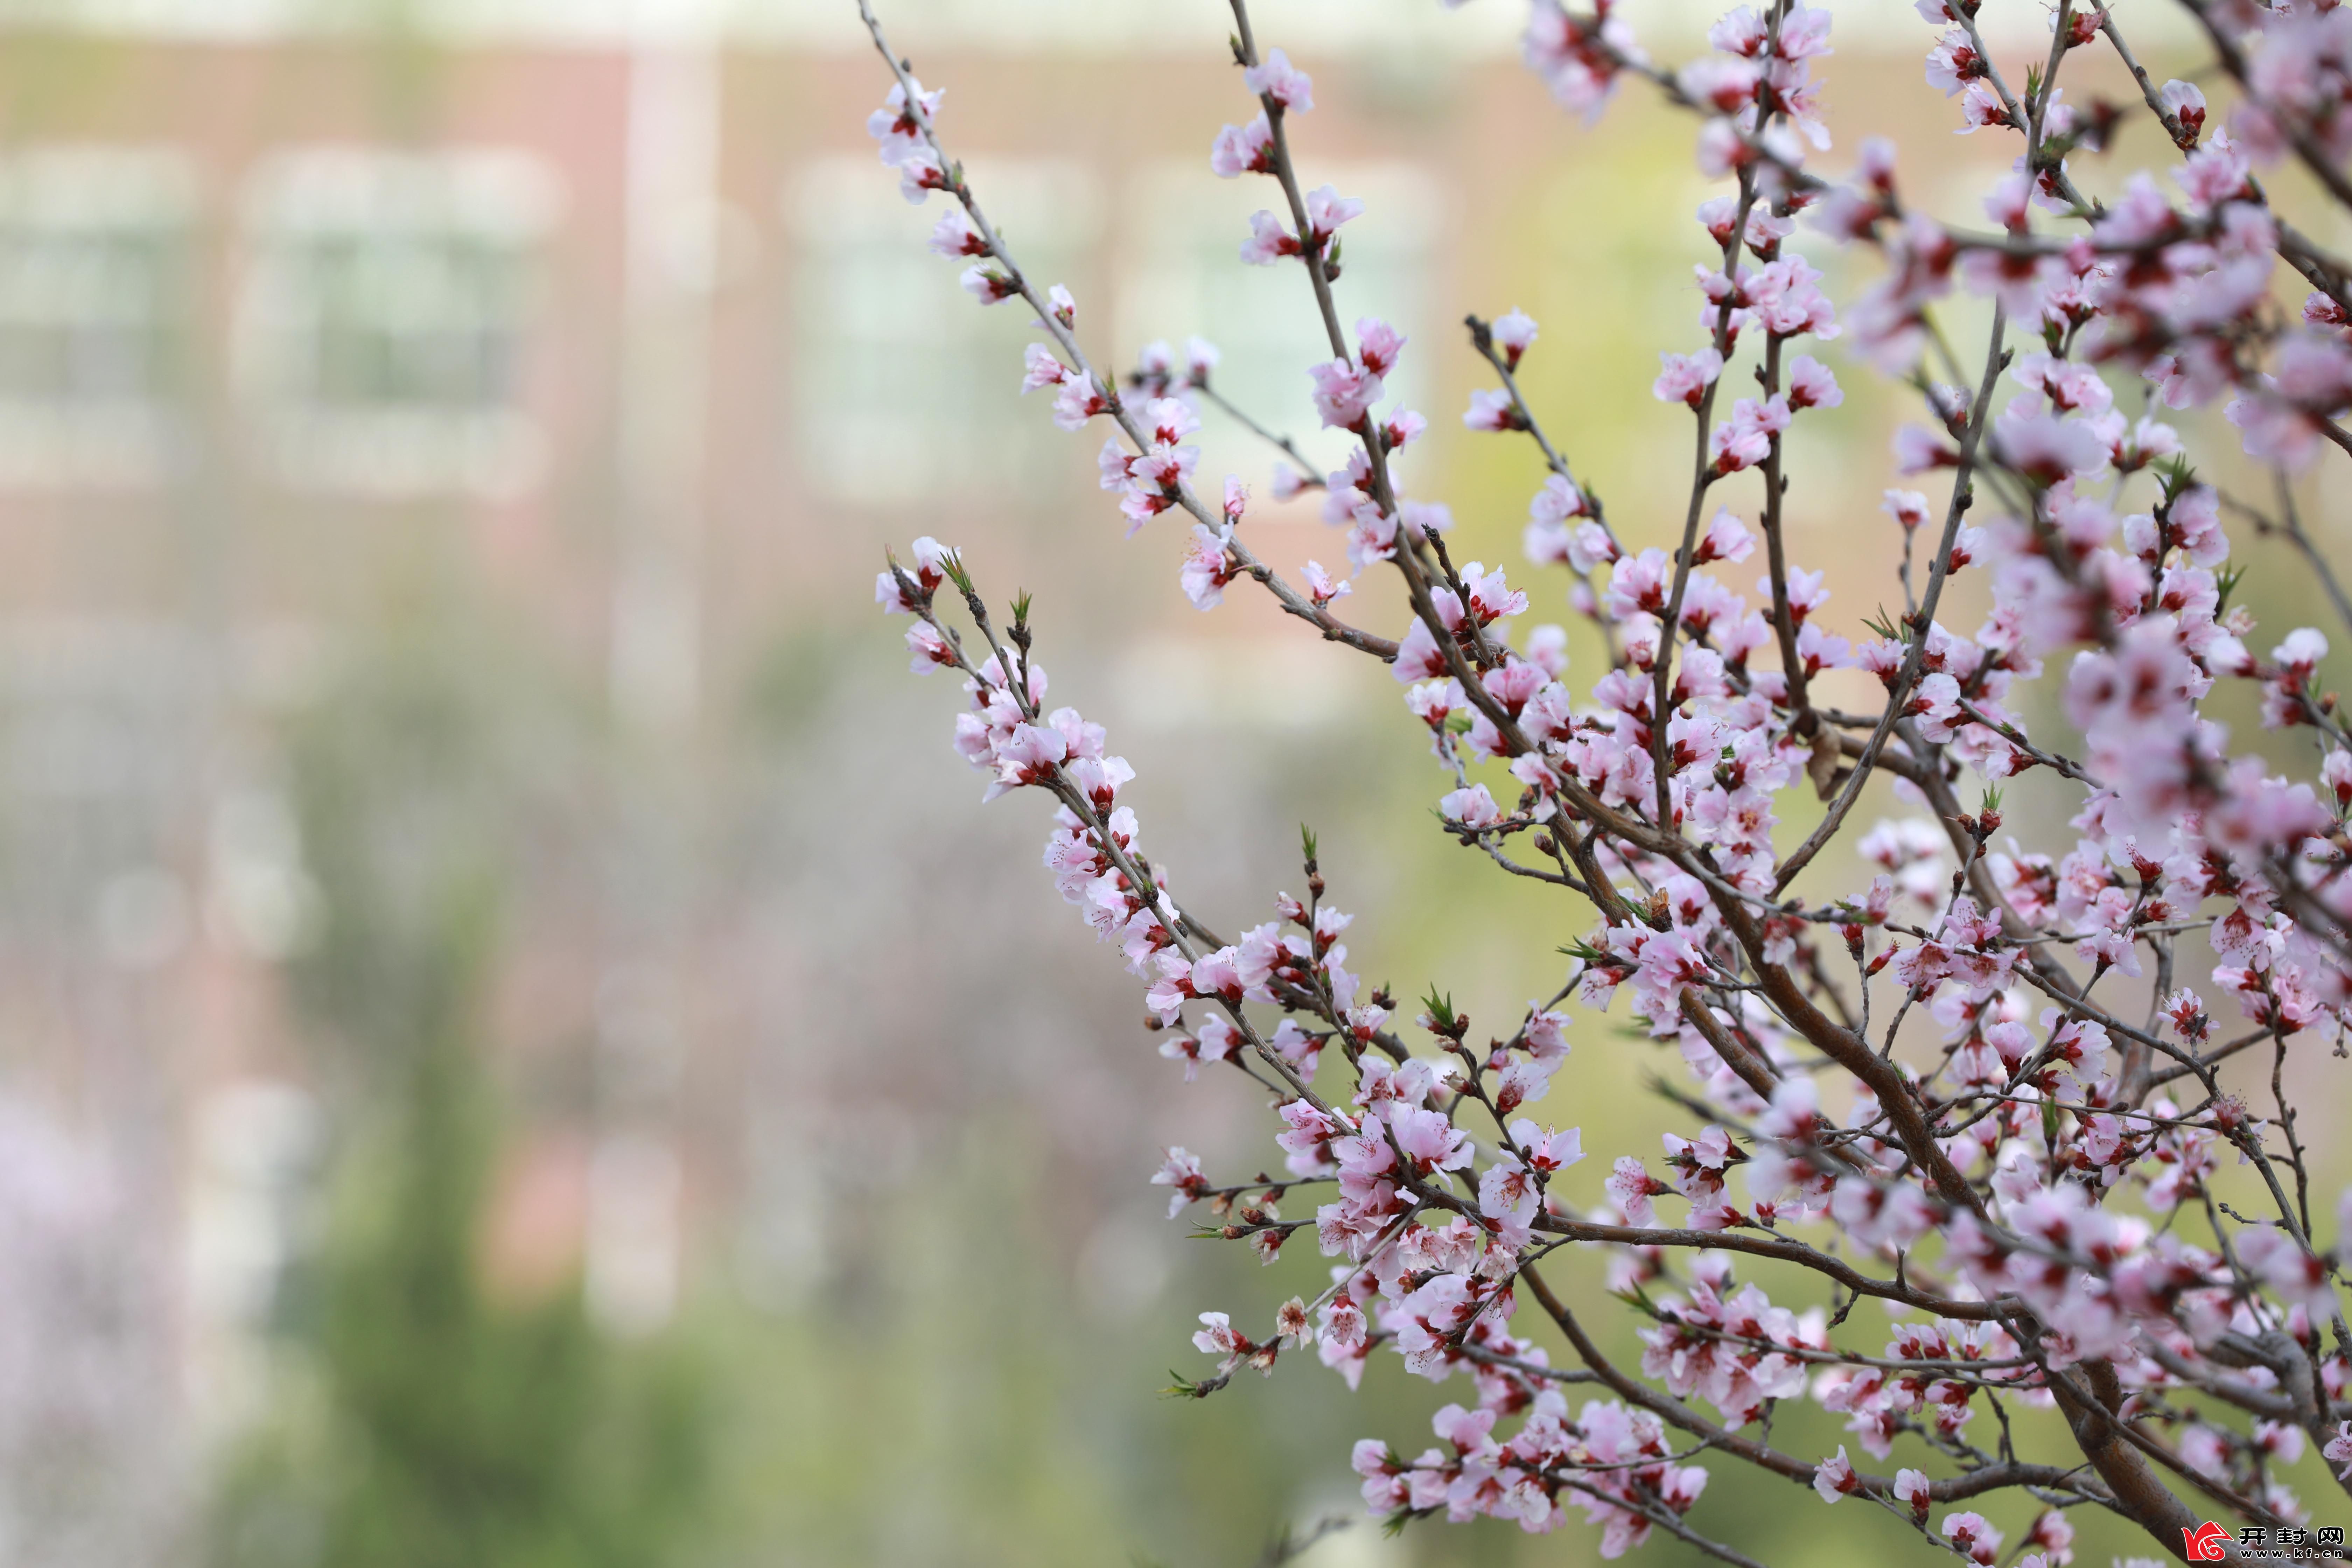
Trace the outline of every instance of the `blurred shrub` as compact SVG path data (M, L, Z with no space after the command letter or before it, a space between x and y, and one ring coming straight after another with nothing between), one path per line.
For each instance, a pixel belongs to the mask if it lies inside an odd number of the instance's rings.
M574 1288L536 1304L509 1304L485 1292L478 1266L486 1187L502 1129L478 1023L499 948L497 912L505 879L500 817L517 809L518 793L499 765L499 692L452 637L394 643L310 712L290 738L294 791L323 912L320 932L292 974L300 1015L334 1091L338 1149L317 1247L282 1293L269 1412L225 1474L205 1536L206 1555L224 1568L638 1568L676 1560L704 1500L711 1381L688 1349L670 1344L618 1345L591 1329Z

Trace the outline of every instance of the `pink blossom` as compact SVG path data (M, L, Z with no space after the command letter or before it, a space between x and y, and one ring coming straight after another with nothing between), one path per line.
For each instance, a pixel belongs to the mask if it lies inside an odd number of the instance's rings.
M2071 475L2094 472L2108 464L2109 447L2084 420L2062 418L2032 406L2028 399L2020 398L1993 421L1991 437L1994 453L2000 462L2047 486Z
M1393 370L1406 340L1386 322L1374 318L1363 318L1355 322L1359 346L1358 360L1374 376L1384 376Z
M1477 784L1449 793L1440 800L1440 809L1447 820L1472 828L1483 828L1496 826L1503 820L1503 815L1484 784Z
M2340 814L2352 805L2352 752L2331 750L2324 760L2321 771L2322 778Z
M2238 1232L2237 1248L2241 1261L2259 1278L2294 1300L2318 1311L2331 1309L2336 1300L2324 1266L2282 1229L2271 1226L2252 1226Z
M2200 136L2206 118L2207 107L2202 91L2191 83L2175 79L2166 81L2158 95L2163 109L2179 122L2183 143L2193 145Z
M1144 426L1155 447L1171 447L1200 428L1199 421L1191 405L1180 398L1163 397L1152 401L1145 411Z
M1936 1213L1916 1189L1904 1183L1881 1184L1859 1173L1850 1173L1837 1180L1831 1212L1839 1224L1866 1246L1906 1248L1933 1226Z
M2321 1452L2329 1464L2344 1467L2336 1472L2339 1479L2352 1477L2352 1421L2339 1422L2336 1435L2328 1440Z
M1492 323L1492 340L1508 367L1515 370L1538 336L1538 323L1517 308Z
M1790 408L1834 407L1843 404L1843 395L1829 369L1809 356L1798 355L1790 363L1787 396Z
M2229 556L2229 540L2221 526L2218 494L2208 485L2192 485L2185 488L2171 502L2166 517L2165 542L2181 549L2195 566L2215 568Z
M913 565L909 568L894 568L877 574L876 601L888 614L916 614L920 605L907 596L900 579L901 570L922 595L929 596L945 580L944 564L954 558L954 552L940 546L934 539L925 535L912 542Z
M1511 1123L1511 1133L1525 1152L1530 1169L1548 1177L1581 1162L1585 1156L1580 1145L1580 1130L1574 1127L1554 1133L1523 1118Z
M1834 1504L1855 1489L1859 1483L1842 1444L1835 1456L1818 1464L1813 1471L1812 1483L1815 1490L1825 1503Z
M1710 434L1708 451L1715 469L1720 473L1734 472L1763 462L1771 451L1774 437L1788 426L1790 410L1783 398L1777 395L1768 400L1738 399L1730 420L1717 426Z
M1387 1124L1397 1149L1423 1174L1468 1167L1472 1158L1466 1133L1450 1124L1443 1114L1434 1110L1401 1104L1391 1107L1386 1114Z
M1929 84L1937 87L1948 99L1985 74L1985 64L1973 47L1969 32L1958 26L1948 28L1927 58L1926 75Z
M1692 354L1662 353L1660 357L1664 367L1652 390L1661 402L1682 402L1696 408L1706 387L1713 383L1723 367L1722 356L1710 346Z
M1548 624L1535 626L1528 634L1526 656L1528 660L1555 679L1564 674L1569 663L1566 631L1557 625Z
M1890 489L1885 492L1881 509L1888 513L1904 530L1906 534L1914 531L1928 519L1928 500L1925 495L1917 491Z
M1223 589L1239 572L1238 563L1230 555L1224 540L1197 522L1192 528L1192 542L1186 554L1181 575L1183 590L1195 607L1205 611L1221 604Z
M946 257L989 256L993 254L992 247L961 207L951 206L945 211L934 227L929 246L934 253Z
M911 99L905 84L894 83L886 96L885 106L867 117L867 132L880 143L880 157L885 165L898 166L913 158L928 154L929 145L922 133L943 97L943 90L924 91L919 80L908 77L914 87Z
M1699 540L1693 560L1702 564L1717 561L1738 563L1747 560L1754 548L1754 536L1740 519L1727 510L1718 510ZM1694 582L1708 580L1694 578Z
M937 668L953 667L957 661L956 652L942 635L929 622L919 622L908 629L906 640L912 656L909 668L913 673L927 674Z
M1020 292L1018 279L999 267L982 263L966 268L960 278L961 286L984 306L998 304Z
M1391 670L1397 681L1407 683L1428 680L1446 674L1449 667L1426 623L1417 618L1407 627Z
M1158 1053L1164 1058L1183 1063L1186 1083L1196 1081L1201 1065L1232 1059L1239 1038L1228 1022L1212 1014L1204 1020L1197 1037L1178 1032L1160 1045Z
M1986 1568L1999 1561L1999 1549L2004 1538L2001 1532L1979 1514L1972 1512L1957 1512L1946 1516L1940 1526L1940 1533L1957 1551Z
M2144 172L2132 176L2122 196L2109 205L2106 215L2095 226L2094 236L2101 244L2120 247L2146 246L2171 236L2179 228L2179 219L2159 190Z
M1072 374L1050 348L1041 343L1032 342L1024 348L1024 374L1022 389L1024 394L1046 386L1062 384Z
M1307 194L1306 201L1310 231L1318 246L1325 246L1340 226L1363 212L1363 203L1356 199L1339 197L1334 186L1325 184Z
M1470 404L1463 416L1463 423L1467 429L1489 432L1500 432L1525 427L1525 422L1519 416L1514 397L1505 389L1473 389L1470 395Z
M1251 236L1242 243L1240 259L1250 265L1271 265L1283 257L1303 255L1303 245L1268 211L1262 210L1251 216Z
M1229 1316L1222 1312L1203 1312L1199 1320L1204 1326L1192 1337L1195 1347L1203 1352L1222 1358L1218 1370L1221 1374L1229 1373L1245 1361L1256 1362L1261 1347L1231 1327ZM1259 1369L1270 1375L1273 1363L1268 1358Z
M1325 426L1351 429L1362 422L1371 404L1381 396L1384 389L1380 376L1358 363L1347 360L1333 360L1312 368L1315 405Z
M1961 456L1956 447L1918 426L1906 425L1898 427L1894 437L1894 451L1898 471L1906 475L1927 471L1940 467L1957 467Z
M1201 997L1219 997L1230 1004L1239 1004L1243 999L1245 987L1235 962L1235 949L1228 947L1203 955L1192 963L1189 974L1192 994Z
M1526 593L1509 589L1503 569L1487 572L1481 562L1470 562L1462 568L1461 576L1467 601L1465 607L1470 616L1482 627L1492 625L1495 621L1526 613L1529 602Z
M1352 584L1344 579L1334 581L1319 563L1310 560L1302 572L1312 601L1319 607L1352 592Z
M1273 131L1267 116L1262 112L1244 126L1225 125L1214 139L1211 157L1212 171L1222 178L1234 178L1244 173L1271 174L1275 171Z
M1198 1200L1208 1186L1198 1158L1182 1147L1168 1147L1163 1167L1151 1177L1151 1184L1172 1187L1168 1217L1173 1219L1189 1204Z
M1833 16L1825 6L1790 5L1782 17L1775 53L1781 61L1793 62L1825 57L1833 52L1827 42L1833 24Z
M1563 8L1533 9L1522 42L1522 53L1529 66L1543 77L1553 98L1567 110L1595 116L1614 90L1622 60L1642 63L1645 60L1622 16L1596 16L1591 24L1570 16Z
M1523 1231L1534 1215L1540 1196L1532 1171L1507 1154L1501 1156L1482 1173L1478 1184L1479 1212L1491 1219L1513 1222Z
M1995 90L1984 80L1969 80L1964 88L1961 106L1964 122L1958 133L1964 134L1989 127L2012 125L2015 121Z
M1068 752L1067 743L1057 731L1024 722L1014 727L1009 738L994 748L999 784L992 795L1005 788L1036 784L1051 776Z
M1185 379L1189 384L1196 387L1207 385L1212 374L1222 359L1222 351L1213 343L1196 335L1188 337L1185 344L1184 360Z
M2196 208L2212 214L2228 204L2243 200L2252 195L2250 161L2224 134L2217 136L2208 146L2191 154L2175 173L2175 178ZM2225 276L2234 278L2238 269L2233 266ZM2250 281L2253 275L2252 268L2245 273ZM2235 308L2223 313L2236 314Z
M1702 57L1683 68L1677 74L1676 84L1684 95L1696 102L1706 105L1718 114L1730 115L1751 104L1763 74L1757 66L1742 59Z
M1643 1226L1655 1225L1655 1215L1649 1201L1651 1197L1672 1190L1666 1184L1649 1175L1637 1158L1624 1155L1618 1160L1605 1184L1610 1198L1631 1226Z
M1062 430L1074 432L1081 428L1091 417L1108 411L1109 403L1102 389L1089 375L1068 374L1060 382L1061 389L1055 401L1054 422Z
M1664 551L1644 550L1639 556L1619 562L1612 573L1609 589L1609 606L1612 616L1622 620L1639 613L1664 614L1673 569Z
M1291 65L1285 51L1279 47L1269 51L1261 64L1244 70L1244 85L1250 92L1267 98L1293 112L1307 112L1314 108L1309 77Z
M1616 547L1605 531L1591 524L1571 529L1571 521L1590 514L1587 501L1580 492L1565 478L1553 474L1530 501L1530 520L1523 537L1523 548L1529 560L1539 565L1564 563L1584 574L1616 558Z
M927 147L908 153L896 163L899 173L901 195L910 205L924 205L932 191L950 189L950 184L943 165Z

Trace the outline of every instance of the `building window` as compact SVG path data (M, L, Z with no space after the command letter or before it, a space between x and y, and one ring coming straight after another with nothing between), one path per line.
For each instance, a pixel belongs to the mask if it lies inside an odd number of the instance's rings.
M1349 450L1348 439L1321 430L1312 400L1308 368L1333 356L1307 281L1296 262L1256 268L1238 259L1253 211L1281 206L1279 192L1268 181L1222 181L1194 161L1150 165L1127 184L1126 238L1135 263L1122 279L1118 311L1121 352L1132 355L1139 344L1166 340L1181 352L1186 337L1196 334L1216 343L1223 356L1211 384L1268 429L1288 435L1316 461L1336 467ZM1342 271L1336 291L1344 326L1366 316L1381 318L1416 341L1388 384L1383 411L1400 401L1436 419L1427 402L1429 276L1443 216L1437 184L1423 169L1394 162L1325 165L1315 176L1367 205L1365 214L1340 230ZM1265 474L1276 454L1212 410L1203 410L1202 473Z
M544 439L527 396L527 353L539 300L541 246L557 218L560 194L553 174L528 154L480 149L417 153L324 147L276 156L254 172L245 214L250 255L239 307L236 366L274 472L291 488L396 497L453 492L505 498L530 488L544 465Z
M187 267L195 183L184 159L164 150L59 146L32 149L0 159L0 483L16 488L149 486L167 477L175 436L180 342L188 315Z
M952 496L1000 496L1017 485L1034 493L1040 474L1079 460L1040 396L1020 399L1024 344L1034 339L1034 313L1017 299L985 310L957 286L961 266L929 253L926 243L944 197L915 208L903 202L893 173L866 157L819 161L805 168L786 192L786 216L798 251L790 352L803 470L823 496L885 507ZM1086 170L1062 162L982 160L971 163L972 184L1030 277L1042 287L1067 282L1087 308L1082 269L1099 225L1094 182Z

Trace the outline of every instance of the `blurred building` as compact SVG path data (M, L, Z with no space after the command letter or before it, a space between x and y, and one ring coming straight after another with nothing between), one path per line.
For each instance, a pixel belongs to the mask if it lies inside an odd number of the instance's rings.
M828 1147L814 1120L824 1089L790 922L751 921L766 890L709 863L747 684L807 638L860 596L877 539L934 530L1003 540L1042 587L1047 521L1092 488L1085 461L1013 387L1026 321L971 308L861 131L887 80L855 33L814 6L730 25L654 8L369 13L99 4L11 8L0 58L0 1087L47 1117L26 1148L104 1196L130 1352L100 1359L147 1386L166 1367L185 1422L141 1401L110 1462L168 1492L186 1447L247 1409L320 1085L277 978L318 913L276 724L331 685L373 628L456 587L594 695L609 742L586 857L556 888L519 889L496 1011L500 1046L586 1083L524 1139L490 1235L519 1277L560 1278L579 1263L601 1320L622 1331L656 1327L674 1308L688 1232L740 1226L755 1288L791 1293L825 1250L804 1209ZM1289 365L1319 351L1270 280L1226 265L1248 195L1205 173L1214 60L1156 63L1164 91L1139 98L1118 71L1008 65L991 51L1034 34L1039 15L934 6L899 20L951 92L958 144L1032 268L1075 289L1100 341L1133 343L1224 323L1231 395L1303 432L1311 419ZM1325 127L1330 174L1376 207L1347 252L1364 300L1419 331L1454 267L1436 121L1402 75ZM0 1425L46 1420L37 1386L0 1368ZM1120 55L1152 44L1098 26L1079 45Z
M592 1281L620 1320L657 1321L673 1289L676 1217L646 1191L708 1202L740 1175L721 1128L677 1169L684 1059L737 1048L716 1021L756 1010L717 991L697 937L730 921L694 858L705 775L730 745L731 694L796 623L869 571L874 539L944 526L1031 538L1089 482L1066 438L1010 394L1026 321L971 308L861 132L887 79L850 29L812 5L718 27L709 16L478 7L373 14L96 5L18 8L0 65L0 655L13 860L1 956L7 1070L142 1163L159 1215L177 1217L194 1168L192 1109L226 1084L307 1074L278 1001L272 965L302 940L308 889L268 721L328 679L357 635L436 574L456 574L603 690L625 764L608 781L604 908L593 920L520 925L516 975L536 976L514 1033L591 1057L606 1147L580 1187ZM1039 15L927 6L900 20L957 40L923 65L952 86L953 128L1000 219L1034 271L1072 286L1102 342L1137 342L1223 322L1230 394L1292 429L1312 422L1292 365L1319 350L1273 280L1233 268L1223 237L1255 195L1213 179L1202 160L1224 68L1192 58L1153 65L1163 90L1138 99L1118 71L996 61L991 46L1029 41ZM1438 121L1402 72L1321 125L1328 175L1373 203L1347 255L1361 299L1418 331L1453 269ZM1076 43L1124 54L1150 41L1097 25Z

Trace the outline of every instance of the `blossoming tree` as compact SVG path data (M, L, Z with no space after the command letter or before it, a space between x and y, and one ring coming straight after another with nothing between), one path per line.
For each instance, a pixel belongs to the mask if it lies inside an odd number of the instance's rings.
M1536 322L1470 318L1467 344L1493 373L1462 418L1540 451L1525 550L1598 629L1606 668L1572 690L1560 627L1513 631L1529 595L1448 550L1446 509L1408 495L1401 470L1427 421L1383 400L1405 341L1381 320L1346 321L1339 237L1362 205L1312 179L1296 138L1313 85L1232 0L1234 58L1256 112L1215 137L1211 167L1270 193L1238 247L1241 263L1297 268L1331 357L1307 367L1323 424L1353 438L1346 467L1320 477L1277 465L1276 496L1318 488L1349 568L1282 575L1253 549L1243 480L1203 489L1190 444L1202 403L1249 424L1212 385L1214 349L1152 350L1123 378L1087 354L1074 299L1022 269L943 136L939 106L859 3L895 82L869 127L910 202L946 198L932 240L983 306L1018 300L1036 319L1021 389L1049 393L1056 425L1106 430L1097 463L1131 534L1159 519L1190 530L1180 584L1203 610L1245 583L1334 644L1388 663L1446 776L1441 829L1591 911L1564 984L1501 1038L1481 1041L1435 993L1414 1019L1346 967L1345 929L1307 843L1304 897L1230 939L1181 900L1120 799L1134 773L1074 708L1051 708L1024 598L1000 621L958 552L924 538L877 579L883 607L909 616L913 668L963 676L954 744L998 794L1034 790L1055 805L1044 858L1064 898L1127 959L1172 1059L1250 1075L1271 1095L1286 1176L1223 1181L1175 1148L1153 1180L1268 1260L1307 1228L1328 1274L1262 1326L1203 1315L1202 1395L1307 1350L1355 1384L1376 1351L1472 1387L1418 1455L1368 1437L1353 1457L1373 1510L1555 1528L1580 1510L1611 1558L1663 1531L1728 1563L1753 1561L1689 1521L1712 1461L1752 1465L1826 1504L1884 1508L1977 1563L2005 1556L1978 1500L2027 1494L2022 1565L2069 1562L2073 1508L2111 1510L2177 1554L2242 1556L2237 1529L2294 1543L2307 1510L2275 1473L2312 1446L2352 1473L2352 1338L2333 1288L2352 1214L2327 1215L2283 1078L2290 1059L2337 1045L2352 1012L2352 731L2313 679L2326 639L2300 628L2257 654L2224 520L2286 542L2352 619L2283 476L2352 451L2352 262L2312 236L2352 216L2352 12L2326 0L2185 0L2228 105L2142 68L2114 12L2062 0L2022 76L1988 48L1975 0L1917 0L1934 42L1926 77L2016 162L1966 222L1909 206L1891 144L1865 142L1843 176L1819 173L1831 12L1783 0L1723 16L1703 58L1657 64L1610 0L1586 15L1535 0L1522 50L1562 107L1593 116L1622 89L1688 110L1702 170L1725 188L1696 212L1701 312L1653 387L1692 416L1688 497L1665 549L1629 544L1517 384ZM1824 624L1822 577L1789 556L1785 433L1846 393L1806 343L1841 333L1919 416L1895 440L1886 570L1903 607L1854 642ZM1558 1180L1586 1151L1538 1109L1570 1052L1568 999L1607 1009L1617 997L1688 1065L1687 1126L1655 1163L1612 1147L1603 1210L1580 1213ZM2201 477L2163 412L2221 402L2247 455L2282 473L2274 500L2249 502ZM1827 904L1790 893L1880 773L1916 814L1856 836L1875 878ZM1643 1319L1638 1365L1613 1359L1548 1278L1579 1243L1603 1254L1612 1289ZM2310 766L2282 777L2200 710L2216 686L2247 682ZM1999 784L2040 769L2077 803L2067 841L2031 849L2002 835ZM1915 1458L1891 1475L1773 1440L1775 1402L1807 1396L1841 1415L1865 1463ZM1841 311L1797 246L1801 229L1877 255L1876 282ZM2142 102L2070 104L2058 83L2078 51L2114 51ZM1412 612L1394 637L1342 617L1355 575L1394 572ZM1972 632L1937 618L1958 572L1985 574L1993 609ZM2082 743L2029 737L2023 689L2050 685ZM2115 180L2108 148L2160 132L2170 170ZM1874 675L1885 700L1856 713L1823 702L1823 671ZM1990 301L1981 345L1946 331L1956 294ZM2290 166L2316 210L2281 211L2263 176ZM2215 1194L2223 1164L2242 1165L2252 1206ZM1775 837L1789 799L1819 826ZM1721 569L1756 561L1752 603Z

